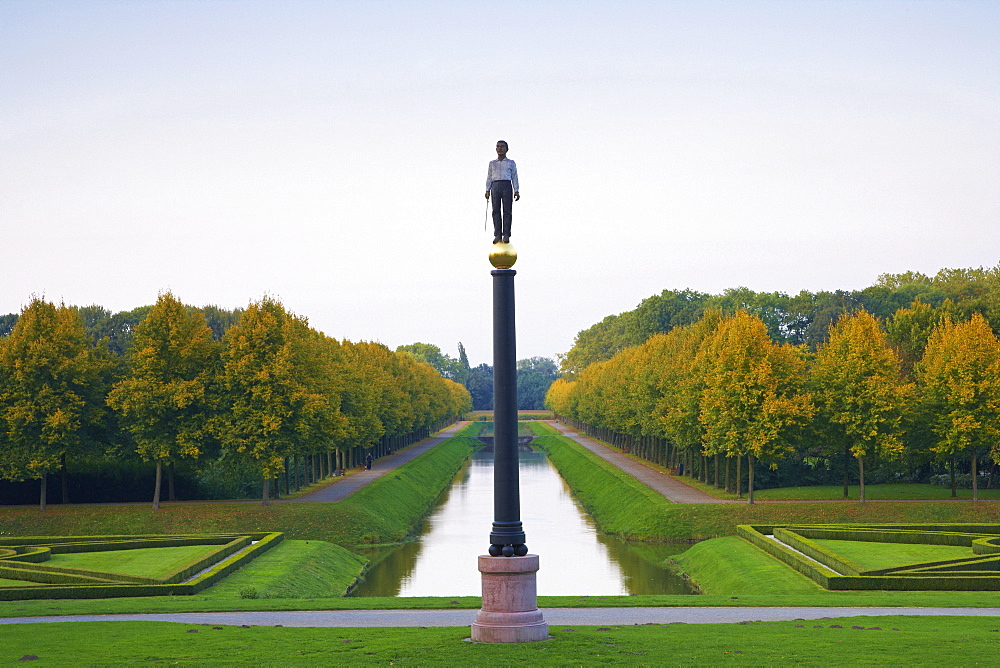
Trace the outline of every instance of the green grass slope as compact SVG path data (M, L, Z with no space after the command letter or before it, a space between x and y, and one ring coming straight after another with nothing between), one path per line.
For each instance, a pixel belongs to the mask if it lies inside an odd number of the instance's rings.
M290 541L286 540L229 577L201 593L201 597L207 599L264 598L323 598L343 596L363 570L367 562L364 558L336 545L321 541Z
M668 511L674 504L614 466L583 448L567 437L558 435L544 435L536 438L534 443L546 451L550 460L570 487L575 497L592 517L603 533L643 540L664 540L670 532Z
M336 503L312 503L278 502L266 507L255 503L200 503L162 506L157 512L145 505L51 506L43 512L32 506L0 508L0 525L7 534L16 536L43 535L173 534L187 533L283 531L291 540L319 540L346 546L402 541L418 527L421 520L432 508L478 442L468 436L458 436L448 440L400 468L388 473L343 501Z
M742 539L734 536L729 536L701 542L670 560L676 569L688 575L703 593L733 595L773 594L782 595L821 594L827 592L815 582Z

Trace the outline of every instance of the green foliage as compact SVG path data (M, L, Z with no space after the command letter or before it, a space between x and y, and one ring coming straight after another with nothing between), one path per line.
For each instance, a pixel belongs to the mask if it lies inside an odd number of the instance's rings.
M470 369L466 386L471 396L473 410L493 410L493 370L491 366L484 363Z
M577 334L572 347L561 359L561 372L574 376L591 364L610 359L626 348L643 344L650 336L697 322L707 310L716 309L728 317L741 310L761 319L775 343L807 344L811 349L826 341L829 328L842 316L863 309L880 319L889 320L898 311L919 302L934 311L951 312L955 319L966 320L974 313L981 313L996 327L1000 327L1000 270L999 266L988 268L964 269L942 269L933 278L916 272L881 275L875 285L858 291L802 292L793 296L778 292L756 292L744 287L728 289L718 295L682 290L667 290L643 300L634 310L611 316ZM909 350L911 365L923 353L919 343L929 334L926 317L921 316L922 325L916 322L894 331L894 344Z
M546 392L556 377L558 372L555 362L548 358L538 357L516 361L517 404L518 410L528 410L543 409Z
M925 353L917 368L917 377L921 388L925 411L929 416L936 443L931 450L944 458L967 454L973 457L972 480L976 480L975 456L979 452L990 452L995 460L1000 460L1000 342L980 315L975 314L969 322L956 324L946 320L933 331L929 338Z
M213 402L209 389L218 371L219 350L202 315L188 310L175 296L168 292L162 294L149 314L136 329L129 355L129 376L117 382L108 395L106 402L120 413L122 422L134 437L137 452L145 459L158 462L154 494L154 509L159 506L162 463L184 456L197 458L209 438L213 412Z
M0 341L0 477L14 481L35 478L42 479L40 506L43 510L46 505L45 475L55 470L64 456L78 453L90 443L94 431L104 423L103 397L106 391L111 365L106 356L89 345L79 314L73 309L35 298L22 312L10 335Z

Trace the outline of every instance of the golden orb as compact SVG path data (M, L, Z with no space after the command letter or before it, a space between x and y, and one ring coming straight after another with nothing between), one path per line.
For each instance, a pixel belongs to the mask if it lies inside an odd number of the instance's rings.
M512 244L500 242L492 245L489 257L491 264L497 269L509 269L514 265L517 259L517 253Z

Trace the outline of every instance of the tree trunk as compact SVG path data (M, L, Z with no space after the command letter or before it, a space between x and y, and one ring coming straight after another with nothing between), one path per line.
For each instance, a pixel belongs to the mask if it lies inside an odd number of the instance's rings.
M950 472L951 494L951 498L957 498L956 476L955 467L955 459L953 456L950 460Z
M42 473L40 480L40 511L45 511L47 506L47 473Z
M168 500L172 502L176 501L175 486L175 465L172 460L168 465L167 470L168 492Z
M864 456L858 456L859 476L859 485L860 489L859 498L859 502L863 503L866 501L865 490L864 463Z
M66 454L62 453L60 462L61 484L62 504L70 504L70 499L68 481L68 475L66 463Z
M737 455L736 462L737 463L736 470L736 489L737 499L742 499L742 457Z
M160 506L160 500L162 476L162 458L158 458L157 461L155 479L153 502L153 510L158 510Z
M266 476L263 479L262 506L270 506L270 477Z
M755 459L752 454L747 454L748 464L748 504L754 504L754 467Z
M728 494L732 492L731 469L731 458L728 454L725 458L726 467L725 470L725 490Z
M714 486L717 490L719 487L719 455L717 452L714 456L714 465L713 469L714 475Z
M845 500L849 498L849 475L850 465L849 467L850 452L849 448L846 444L844 447L844 464L843 487L843 497Z
M972 488L973 500L974 502L978 501L978 487L977 458L977 454L974 448L972 452L971 468L972 480Z

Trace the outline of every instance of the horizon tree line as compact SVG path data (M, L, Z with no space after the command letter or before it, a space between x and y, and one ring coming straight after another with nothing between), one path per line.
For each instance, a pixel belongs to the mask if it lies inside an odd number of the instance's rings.
M661 464L686 465L689 473L697 468L704 483L713 469L715 486L720 486L720 457L725 467L725 487L731 489L731 466L736 463L736 494L741 495L741 463L748 464L748 503L754 503L754 471L759 461L775 469L788 454L827 460L841 453L845 461L844 496L848 495L847 459L856 460L861 502L865 501L865 463L875 457L890 461L908 455L950 461L953 496L955 459L969 460L974 499L978 498L978 463L983 456L1000 463L1000 341L981 312L964 319L946 303L936 310L918 301L886 323L862 308L832 322L824 341L811 352L807 345L774 342L762 318L741 310L727 317L719 310L708 310L694 323L676 327L555 381L547 394L546 405L558 415L607 440Z
M301 461L312 460L314 469L342 469L358 464L365 449L384 455L471 409L470 393L459 383L440 375L432 366L378 343L339 341L309 327L307 319L287 312L279 301L266 297L237 311L192 308L167 291L152 305L114 317L99 307L71 308L34 297L17 318L5 317L0 326L10 326L0 340L0 478L11 480L39 479L41 509L47 505L47 475L66 468L67 459L131 446L142 459L157 463L152 505L159 507L163 468L182 459L196 460L210 453L252 466L262 481L262 503L269 503L269 484L280 473L293 467L297 479Z

